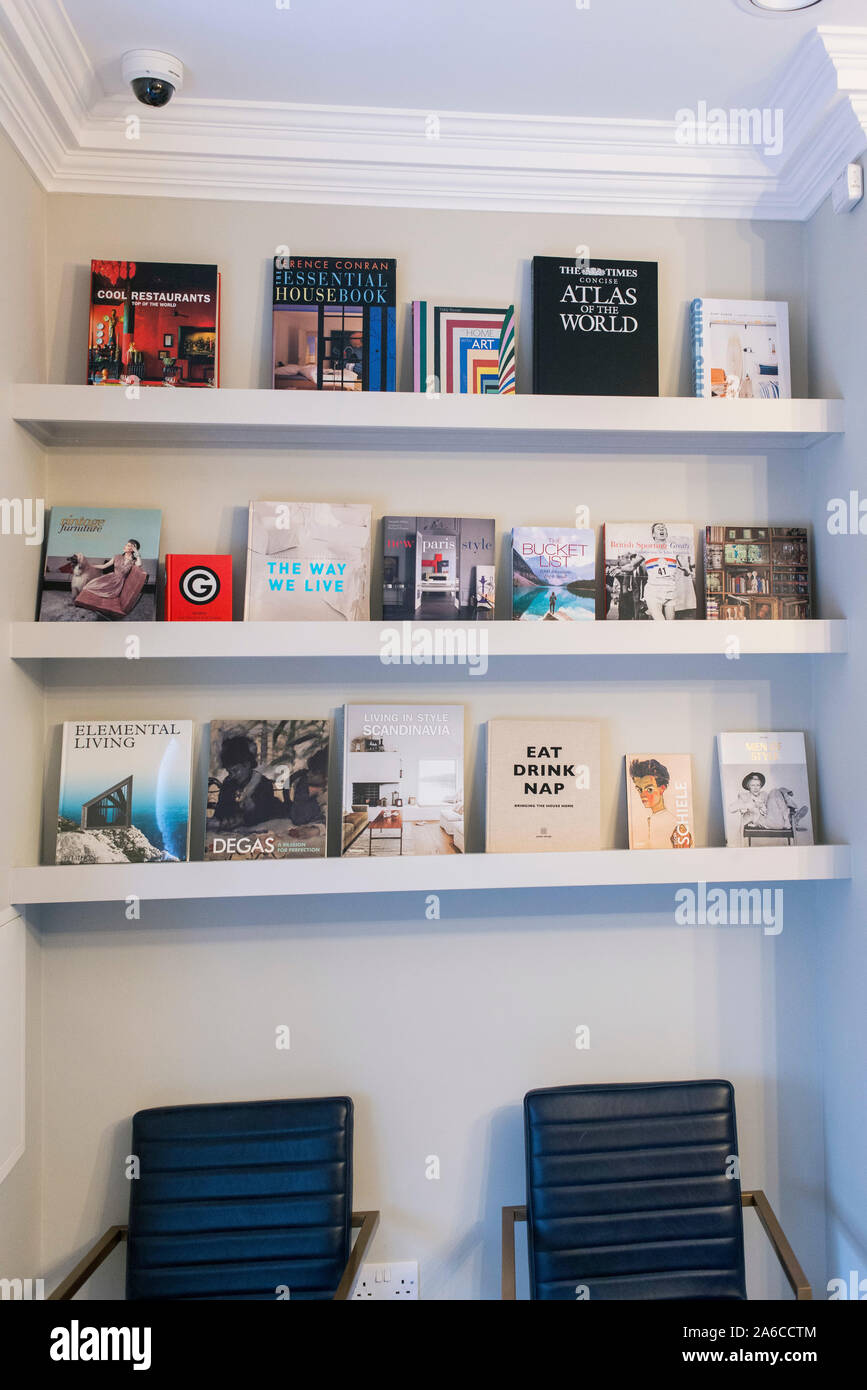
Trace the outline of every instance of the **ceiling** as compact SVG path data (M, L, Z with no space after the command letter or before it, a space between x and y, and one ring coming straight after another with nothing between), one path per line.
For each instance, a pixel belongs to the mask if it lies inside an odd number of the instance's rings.
M797 218L810 216L846 163L867 148L867 0L827 0L797 15L747 14L740 0L380 0L152 0L139 6L104 0L0 0L0 121L46 188L54 191L510 209ZM751 145L682 144L676 139L678 112L709 108L765 107L785 121L782 154ZM135 46L166 50L182 58L186 71L183 89L163 111L138 106L121 79L120 56Z

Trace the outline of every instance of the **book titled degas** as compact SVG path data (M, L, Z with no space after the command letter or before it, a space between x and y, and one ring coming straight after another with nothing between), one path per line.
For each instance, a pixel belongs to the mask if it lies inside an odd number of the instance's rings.
M628 754L626 758L626 772L629 842L630 849L686 849L695 847L691 756L686 754Z
M343 856L387 857L464 853L464 708L458 705L420 706L369 704L344 707L344 755L342 849Z
M64 726L55 860L59 864L134 863L187 860L188 856L192 731L191 721L138 721L66 722Z
M371 507L359 504L252 502L249 513L245 619L257 621L303 620L367 620L370 616Z
M717 737L727 846L758 847L787 847L814 844L804 733L800 732L743 732L739 733L720 733Z
M517 621L569 621L595 619L595 532L590 528L514 527L512 533L512 617Z
M486 851L491 852L576 851L601 848L600 769L600 724L575 720L527 720L495 719L488 723Z
M538 394L622 395L658 396L658 265L654 262L631 262L596 259L586 263L569 257L536 256L532 263L533 324L533 391Z
M206 811L205 858L229 860L325 857L326 846L329 722L318 719L212 721L210 728L210 753Z

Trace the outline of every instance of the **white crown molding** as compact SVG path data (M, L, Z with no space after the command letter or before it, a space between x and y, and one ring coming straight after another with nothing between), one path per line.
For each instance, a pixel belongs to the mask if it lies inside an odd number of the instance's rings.
M817 27L801 43L766 105L783 113L783 149L776 157L754 147L678 143L676 112L670 121L597 120L513 115L199 100L178 95L167 109L150 112L124 96L103 96L92 67L59 0L0 0L0 123L47 191L289 202L559 212L804 220L816 210L844 165L867 149L867 28Z

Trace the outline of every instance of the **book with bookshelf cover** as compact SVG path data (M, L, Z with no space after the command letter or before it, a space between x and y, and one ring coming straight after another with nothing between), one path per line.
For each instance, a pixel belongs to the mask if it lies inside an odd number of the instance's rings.
M151 509L68 506L51 507L38 602L38 620L44 622L73 622L128 619L137 622L156 619L156 593L159 559L161 511Z
M326 857L329 721L321 719L211 721L204 852L205 859L244 860Z
M593 259L586 263L569 257L536 256L532 264L533 335L533 392L539 394L658 396L659 392L658 305L658 266L656 262Z
M600 724L572 719L517 719L497 718L488 722L487 743L486 852L506 853L597 850L601 848L600 759Z
M637 850L686 849L695 847L691 756L687 754L630 754L625 757L629 839L629 848Z
M590 528L551 527L514 527L512 533L511 569L512 577L512 616L515 621L569 621L594 619L596 606L595 562L596 548L595 532Z
M495 594L495 520L454 517L423 517L390 515L383 518L383 618L412 620L457 619L489 620L493 618Z
M697 615L695 579L696 561L695 530L688 522L649 522L606 523L604 527L605 618L609 620L663 620L695 619Z
M800 732L728 732L717 736L726 843L730 847L788 847L814 844L814 838L804 734Z
M434 305L425 300L417 300L412 303L413 389L418 392L457 394L513 394L515 390L515 358L516 352L514 307L494 308L443 306Z
M370 256L274 256L272 295L272 385L278 390L391 391L396 390L396 259Z
M464 853L464 708L460 705L410 706L373 703L345 705L344 716L342 855L348 857L391 857Z
M217 265L175 263L92 260L87 382L96 385L130 385L193 388L219 387L220 381L220 274Z
M743 619L808 619L811 615L811 574L809 529L802 526L708 526L705 535L705 575L706 615L708 619L731 621Z
M370 619L371 507L363 504L267 502L251 502L249 510L245 619L251 621L329 620L333 622Z
M184 861L188 858L192 736L193 722L182 720L114 720L64 722L55 859L57 864L138 863Z
M696 298L691 305L691 318L695 396L706 399L790 399L792 395L787 302L721 300Z

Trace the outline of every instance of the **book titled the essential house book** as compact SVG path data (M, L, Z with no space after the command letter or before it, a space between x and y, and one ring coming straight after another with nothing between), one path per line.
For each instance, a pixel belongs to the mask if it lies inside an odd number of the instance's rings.
M396 260L382 256L276 256L274 260L272 302L273 387L280 390L389 391L396 390Z
M144 386L203 388L219 386L220 354L220 277L217 265L92 260L87 383L112 386L134 383Z
M133 863L180 861L188 859L192 723L184 720L73 721L64 724L55 858L58 864Z
M536 256L532 263L533 325L533 391L538 394L657 396L659 392L658 353L658 263L593 259L590 265L566 257Z
M505 853L599 850L601 846L600 773L600 724L575 720L530 720L494 719L488 723L486 851Z

